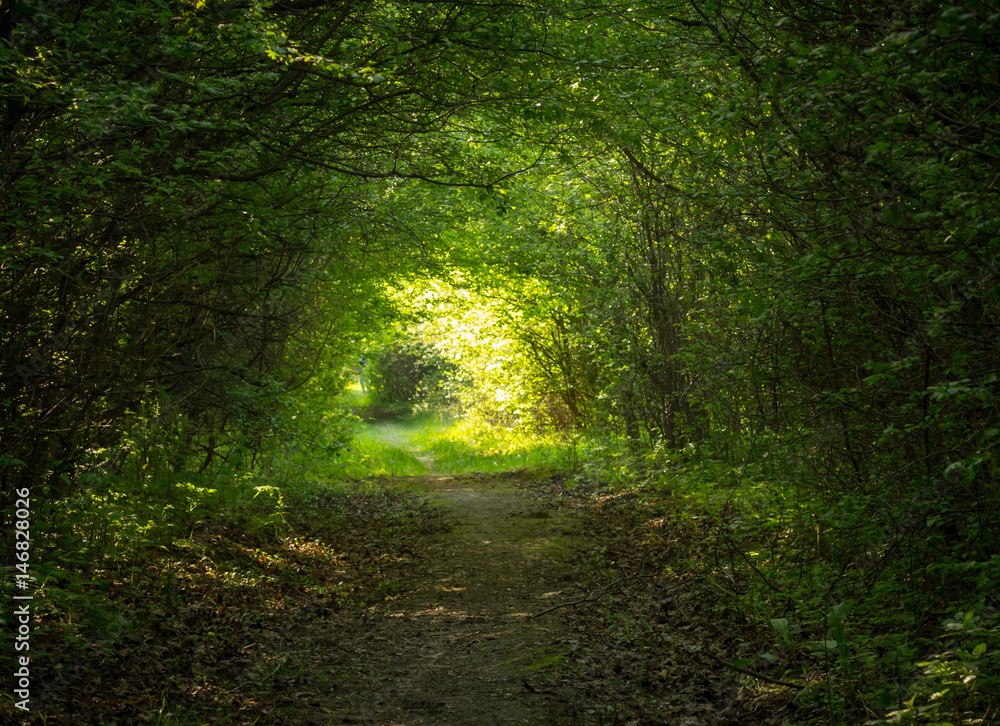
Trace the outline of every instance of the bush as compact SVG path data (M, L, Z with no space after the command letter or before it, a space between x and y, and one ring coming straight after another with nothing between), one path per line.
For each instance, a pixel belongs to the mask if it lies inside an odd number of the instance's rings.
M439 393L444 390L444 384L456 370L456 366L442 355L434 345L421 340L398 338L375 354L369 363L369 375L372 405L397 413L406 412L423 399L440 398Z

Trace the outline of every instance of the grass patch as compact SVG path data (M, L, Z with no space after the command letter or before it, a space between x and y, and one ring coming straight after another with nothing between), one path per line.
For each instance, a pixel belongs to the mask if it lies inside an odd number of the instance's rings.
M382 420L361 425L342 460L343 472L346 477L357 479L373 476L417 476L429 473L428 466L418 458L420 451L415 439L425 426L433 424L429 416L407 416L402 418Z
M529 669L533 671L554 670L558 669L567 661L568 657L565 655L552 655L540 659L536 661L529 666Z
M541 436L503 430L492 430L474 426L465 422L426 425L414 438L414 442L428 455L433 457L435 471L447 474L474 472L492 473L526 468L563 467L568 463L571 457L570 447L555 436Z
M354 442L349 453L345 458L343 471L346 476L352 478L361 478L371 476L410 476L428 474L428 467L405 448L380 441L373 434L363 433Z
M362 424L349 448L339 462L344 476L357 479L372 476L400 476L429 474L493 473L529 468L564 468L571 463L573 452L571 446L554 435L533 435L503 430L495 430L473 425L463 421L448 421L432 414L423 414L376 421Z

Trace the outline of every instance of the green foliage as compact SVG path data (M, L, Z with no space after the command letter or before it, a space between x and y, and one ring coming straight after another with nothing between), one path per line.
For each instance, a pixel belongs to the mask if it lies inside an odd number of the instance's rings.
M263 480L282 489L305 482L326 481L342 476L342 460L361 420L349 410L349 402L343 395L344 379L339 370L327 366L289 395L286 407L282 409L276 428L264 443L254 464Z
M833 720L858 720L866 709L895 722L966 723L995 696L993 607L1000 568L1000 379L1000 203L997 192L997 12L987 3L754 2L514 7L505 3L221 4L101 1L84 7L28 1L5 8L0 45L0 437L0 511L8 519L15 488L31 487L50 529L39 528L56 609L71 609L83 597L72 567L136 566L146 553L217 517L260 532L280 532L288 492L351 476L478 470L581 461L581 476L687 502L710 520L716 548L713 573L733 605L753 615L796 673L824 668L827 689L806 688ZM372 411L461 415L463 423L362 430L341 393L361 352L368 351ZM960 609L980 618L975 642L930 646L941 618ZM95 627L116 630L116 613L103 614Z
M412 410L414 406L429 400L439 400L439 405L446 404L442 399L442 390L455 368L432 343L417 339L400 339L395 340L374 354L366 366L371 392L371 405L383 410L398 413Z
M448 126L453 113L497 100L489 81L508 66L505 57L536 35L533 14L454 4L455 13L390 2L354 8L148 3L138 6L106 0L84 8L29 2L5 8L0 45L0 256L4 269L0 430L8 458L1 467L4 517L13 488L48 483L66 494L87 486L90 471L121 475L122 457L142 440L139 470L210 472L218 462L253 465L287 421L288 394L322 366L339 370L392 310L383 291L388 280L439 264L446 251L438 233L448 220L426 191L415 191L404 180L488 186L498 171L462 162L475 135ZM511 47L504 51L489 34L501 30Z
M547 295L544 285L512 275L501 278L496 269L472 270L477 275L488 275L488 279L459 279L450 283L439 280L406 286L400 293L412 315L421 321L417 329L448 360L448 375L423 397L418 409L460 416L477 427L491 427L497 430L516 430L529 435L581 427L587 423L588 392L586 379L563 311L557 304L553 310L540 303L526 306L525 300L539 301Z
M919 674L901 707L888 713L887 718L868 722L872 724L904 723L951 724L957 726L982 723L983 717L994 705L1000 692L1000 680L997 676L998 658L995 650L1000 639L1000 628L992 617L988 625L973 611L957 613L953 619L945 620L943 624L944 633L941 637L951 644L948 650L935 653L930 659L916 663Z
M972 610L944 621L943 634L934 621L953 607L974 607L991 597L996 561L977 563L957 559L926 568L912 553L900 557L898 550L907 546L901 533L896 541L881 541L881 527L871 519L872 501L848 496L832 507L799 496L797 487L760 464L736 467L706 457L671 454L654 462L625 459L630 469L622 476L645 497L671 499L677 517L687 517L707 530L703 559L690 565L708 570L722 605L751 618L757 635L745 634L754 646L750 661L769 659L782 679L809 685L795 699L843 723L970 723L995 707L997 694L991 655L997 636L994 613L982 616ZM609 473L596 470L585 457L583 477ZM872 722L873 711L885 716Z

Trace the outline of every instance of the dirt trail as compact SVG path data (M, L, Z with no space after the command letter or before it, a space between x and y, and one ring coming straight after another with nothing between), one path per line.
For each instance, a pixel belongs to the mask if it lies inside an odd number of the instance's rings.
M0 723L138 724L142 723L301 726L368 724L375 726L663 726L747 726L769 693L739 687L717 660L755 652L745 641L743 614L719 607L717 592L693 566L709 538L702 518L676 515L674 501L644 502L635 494L572 482L565 475L522 472L381 478L353 488L305 490L289 498L287 537L265 531L253 536L224 522L209 522L148 567L146 580L114 582L120 602L146 612L121 639L86 642L85 647L32 665L47 688L38 718L0 709ZM788 698L769 704L768 725L792 719ZM559 603L575 605L542 614Z
M419 550L403 596L370 607L358 631L336 644L335 676L327 691L334 700L325 708L327 723L471 725L476 724L564 724L570 721L559 714L559 702L536 686L542 681L538 671L555 661L558 622L551 614L532 620L527 617L571 597L573 576L568 562L576 544L577 513L572 507L551 507L516 487L516 478L483 475L400 477L391 482L394 488L415 488L441 509L453 527Z

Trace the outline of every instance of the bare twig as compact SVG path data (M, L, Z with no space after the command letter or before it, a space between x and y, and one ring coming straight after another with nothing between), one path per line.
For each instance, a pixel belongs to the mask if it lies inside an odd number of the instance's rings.
M529 615L527 619L533 619L561 608L578 605L597 600L604 596L611 588L633 577L632 575L627 575L612 582L600 589L597 594L573 601L558 604L545 610L535 614Z
M737 666L732 663L720 658L709 652L705 651L699 651L714 661L728 668L748 676L774 684L795 689L804 689L804 685L793 683L768 676Z
M527 619L533 619L561 608L583 604L597 600L601 598L614 587L625 581L630 579L649 578L655 577L655 575L648 575L635 574L631 575L627 575L612 582L600 589L596 594L577 600L558 604L533 615L529 615ZM704 574L704 571L693 574L687 577L679 583L671 587L667 592L677 589L691 580Z

